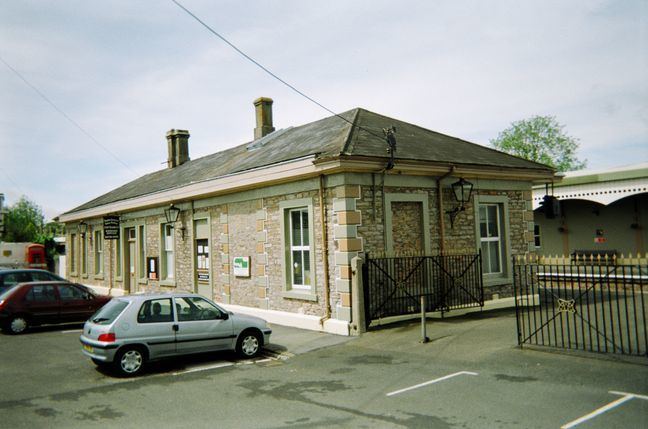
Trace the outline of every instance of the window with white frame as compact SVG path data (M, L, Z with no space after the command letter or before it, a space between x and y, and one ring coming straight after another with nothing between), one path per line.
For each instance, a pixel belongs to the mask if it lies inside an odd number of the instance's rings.
M283 289L282 294L283 298L314 301L318 299L316 288L314 211L312 198L302 198L283 201L279 202L282 253Z
M311 252L309 240L310 236L309 216L307 207L301 207L288 210L289 232L290 268L291 276L291 285L293 289L309 289L311 284Z
M175 268L174 249L175 245L174 240L174 229L173 224L162 224L162 240L161 275L161 279L171 281L175 279Z
M502 226L501 228L502 218L501 204L479 204L479 226L480 242L482 257L483 274L498 274L503 272L503 248L504 244Z
M99 275L103 274L103 230L95 230L94 233L94 274Z

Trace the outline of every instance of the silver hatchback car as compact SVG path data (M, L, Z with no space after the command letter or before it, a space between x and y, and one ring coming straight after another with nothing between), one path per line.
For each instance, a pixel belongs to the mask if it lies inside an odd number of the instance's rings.
M123 376L133 376L140 373L148 361L165 357L222 350L235 350L244 358L252 358L260 352L262 346L268 344L271 333L266 321L261 318L229 312L202 296L195 294L174 293L170 294L143 294L123 296L114 298L98 311L85 323L81 337L82 352L98 365L112 365Z

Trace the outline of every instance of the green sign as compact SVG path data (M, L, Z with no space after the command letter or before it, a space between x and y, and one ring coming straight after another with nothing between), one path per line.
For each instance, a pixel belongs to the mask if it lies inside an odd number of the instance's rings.
M234 257L233 262L234 275L238 277L250 277L250 257Z

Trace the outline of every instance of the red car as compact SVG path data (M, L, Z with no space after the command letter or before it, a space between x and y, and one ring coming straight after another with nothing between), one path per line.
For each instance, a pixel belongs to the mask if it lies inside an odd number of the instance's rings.
M85 286L64 281L48 281L44 282L21 283L11 287L0 293L0 325L5 332L12 334L21 334L30 326L49 324L59 324L83 322L109 301L112 297L98 295Z

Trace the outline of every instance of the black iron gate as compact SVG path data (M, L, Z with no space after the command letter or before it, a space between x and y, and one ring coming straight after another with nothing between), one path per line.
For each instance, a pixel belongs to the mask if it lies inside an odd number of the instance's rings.
M645 285L648 278L648 269L645 265L565 264L544 264L527 261L516 261L514 265L518 342L520 346L527 344L557 348L572 349L593 352L648 356L648 338L646 320L648 309L648 297Z
M418 313L421 309L421 297L425 296L426 312L439 311L445 312L453 309L483 306L483 289L480 253L468 255L377 257L369 257L363 267L363 275L365 310L365 319L368 328L371 321L383 318Z

